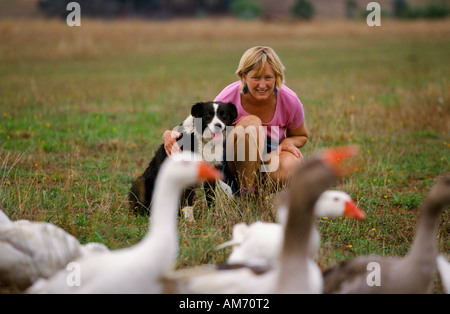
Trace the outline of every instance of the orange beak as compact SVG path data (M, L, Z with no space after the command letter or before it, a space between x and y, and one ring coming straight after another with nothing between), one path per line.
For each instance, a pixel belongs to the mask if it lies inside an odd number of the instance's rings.
M198 174L198 178L204 181L212 181L223 178L222 177L222 172L206 163L207 162L201 161L199 167Z
M356 156L359 150L354 146L343 146L345 147L340 147L327 149L322 152L322 160L327 163L336 175L340 177L344 176L352 171L353 167L349 166L344 166L342 163L352 157Z
M357 219L361 219L359 220L365 219L365 215L363 211L352 201L351 202L350 200L345 202L344 216L350 218Z

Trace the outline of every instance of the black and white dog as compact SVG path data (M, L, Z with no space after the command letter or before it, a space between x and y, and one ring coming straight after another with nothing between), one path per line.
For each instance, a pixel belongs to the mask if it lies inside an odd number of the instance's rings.
M237 118L237 109L233 103L214 102L213 101L196 103L191 109L191 114L175 129L182 135L176 140L182 150L190 150L200 154L205 161L216 167L221 164L223 157L223 142L225 138L226 127L231 126L233 121ZM163 143L158 149L155 154L144 173L133 182L129 195L131 210L140 213L149 213L151 200L157 175L161 165L167 156ZM193 206L194 187L185 190L182 200L182 206ZM212 192L214 187L214 183L205 183L205 192L207 197L208 205L212 204Z

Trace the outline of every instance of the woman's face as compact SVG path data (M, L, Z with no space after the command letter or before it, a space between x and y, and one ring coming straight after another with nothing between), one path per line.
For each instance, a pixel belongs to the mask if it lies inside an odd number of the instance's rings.
M262 73L259 73L255 70L250 71L243 77L243 81L247 86L247 92L256 99L260 101L265 101L271 96L274 91L276 81L275 78L275 73L273 69L269 63L266 64Z

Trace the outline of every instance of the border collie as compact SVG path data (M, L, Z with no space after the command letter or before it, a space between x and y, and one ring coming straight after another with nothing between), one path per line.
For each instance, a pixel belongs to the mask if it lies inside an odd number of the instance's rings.
M233 103L214 102L210 101L206 102L199 102L192 106L191 113L176 129L182 135L176 140L182 150L191 150L201 155L203 159L217 168L221 163L223 158L223 144L225 137L226 126L231 126L233 121L237 118L237 109ZM155 182L157 176L161 165L167 156L163 143L157 150L144 173L135 180L132 184L129 196L131 211L149 214L151 200ZM194 187L185 190L183 196L181 206L193 206ZM204 184L208 205L211 206L213 199L212 193L216 183L206 183Z

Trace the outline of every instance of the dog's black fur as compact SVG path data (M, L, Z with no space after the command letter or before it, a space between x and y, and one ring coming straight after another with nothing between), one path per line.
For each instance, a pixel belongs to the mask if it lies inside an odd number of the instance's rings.
M237 118L237 109L233 103L214 102L213 101L196 103L191 109L191 115L178 126L178 131L182 135L178 138L178 142L184 138L180 146L182 150L188 149L197 153L204 148L206 144L215 137L217 142L217 147L223 147L223 141L225 137L225 126L231 126L233 121ZM149 165L142 175L137 178L132 184L129 196L131 210L136 213L149 214L152 196L157 175L162 164L167 157L163 143L157 150ZM194 199L194 187L184 190L181 206L192 206ZM213 201L213 192L215 183L206 183L204 186L208 204L210 207ZM216 167L220 165L220 161L213 160L208 162ZM201 118L201 125L194 123L194 118ZM186 141L186 137L190 137L190 141Z

